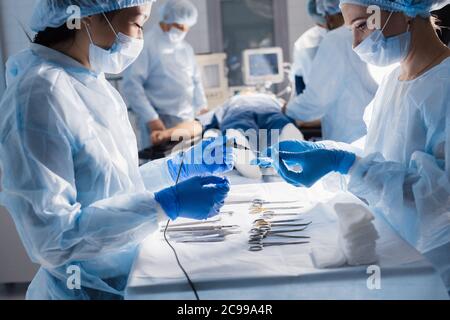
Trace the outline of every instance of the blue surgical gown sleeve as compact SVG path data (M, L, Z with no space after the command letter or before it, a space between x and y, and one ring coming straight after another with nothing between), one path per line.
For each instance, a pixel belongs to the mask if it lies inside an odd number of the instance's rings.
M418 150L413 153L410 160L407 164L385 160L380 153L373 153L359 159L350 172L349 190L356 195L367 200L372 207L380 212L399 233L422 253L435 249L450 242L450 119L450 109L447 102L429 118L425 120L428 126L428 137L431 142L429 150ZM400 150L403 146L397 146Z
M16 129L12 124L9 132L1 137L3 184L2 201L13 215L19 233L32 259L46 268L56 268L72 261L80 261L92 259L102 255L117 252L133 244L137 244L158 228L158 221L165 219L165 214L154 198L154 194L144 189L136 189L136 192L116 193L116 196L85 204L79 203L79 182L76 178L83 169L83 164L75 164L75 153L84 151L71 133L61 115L53 106L58 105L62 101L55 101L56 92L47 96L43 93L35 104L32 100L29 106L20 110L16 117L18 124ZM29 112L33 109L39 108L39 112ZM6 168L15 174L6 172Z
M146 190L152 192L156 192L171 186L175 184L170 174L167 163L168 159L164 158L164 159L155 160L148 163L140 167L140 171Z
M146 94L146 86L151 72L152 65L154 62L151 54L149 48L144 48L141 54L135 62L124 72L122 88L124 97L127 103L128 107L132 109L137 115L139 119L145 123L156 120L160 117Z

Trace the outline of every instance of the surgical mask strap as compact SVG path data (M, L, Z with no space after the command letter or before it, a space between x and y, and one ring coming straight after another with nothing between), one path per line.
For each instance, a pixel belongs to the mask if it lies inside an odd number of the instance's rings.
M381 32L378 36L376 40L377 42L382 35L383 35L383 31L386 29L387 25L389 22L394 12L395 11L391 11L391 12L386 21L384 25L381 30Z
M92 37L90 33L90 29L88 24L84 23L85 24L86 32L88 36L91 43L91 44L95 45L93 41Z
M104 17L109 25L114 34L115 34L115 35L117 39L118 35L114 28L113 27L111 23L105 14L106 13L102 13Z

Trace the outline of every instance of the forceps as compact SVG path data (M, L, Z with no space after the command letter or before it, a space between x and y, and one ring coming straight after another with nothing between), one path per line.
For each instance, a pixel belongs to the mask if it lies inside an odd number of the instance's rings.
M183 223L172 224L170 228L180 227L195 226L206 225L210 223L220 222L221 220L221 216L213 218L207 220L195 222L191 222Z
M250 214L259 214L270 213L274 213L273 209L274 210L288 210L301 209L305 207L301 206L283 207L268 207L256 206L252 205L249 209Z
M262 222L277 223L286 223L302 221L303 219L298 218L296 219L278 220L271 221L269 220L265 220L269 218L259 218L261 219L257 219L252 223L255 224Z
M250 243L249 251L255 252L262 251L265 247L278 246L294 245L307 244L310 242L308 241L288 242L268 242L256 241L252 241L254 242Z
M298 216L301 214L299 213L277 213L274 211L265 211L261 212L250 212L250 214L254 214L254 215L258 214L262 214L262 218L267 219L271 219L278 216Z
M268 204L277 204L294 203L299 202L298 200L280 201L268 201L261 199L255 198L257 199L249 200L251 201L245 200L241 200L235 201L225 202L225 205L238 204L242 204L249 203L253 206L260 206Z
M260 219L255 221L254 226L260 228L268 228L270 229L274 227L304 227L308 226L313 222L305 223L287 223L273 222L269 222L263 219Z
M234 230L239 229L239 225L225 225L221 226L208 226L188 227L171 227L166 230L171 233L176 232L204 232L211 231L230 230Z
M257 202L253 201L250 206L250 209L262 209L264 205L269 204L278 204L295 203L299 201L291 202L267 202L265 203L261 202ZM294 206L288 207L282 206L278 206L276 207L267 207L265 208L266 210L285 209L296 209L303 208L303 206Z
M282 234L275 234L269 235L265 234L251 234L249 238L250 241L261 241L269 237L274 237L290 239L310 239L310 236L298 236Z
M300 232L304 231L308 228L305 226L304 228L298 229L289 229L273 230L269 227L259 227L251 229L250 234L253 235L261 235L265 237L270 236L268 235L282 234Z

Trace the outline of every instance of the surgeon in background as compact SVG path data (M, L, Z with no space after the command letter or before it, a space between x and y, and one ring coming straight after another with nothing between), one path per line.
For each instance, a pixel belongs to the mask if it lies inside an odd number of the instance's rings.
M303 93L293 98L286 106L286 115L303 124L321 119L323 139L351 143L366 135L368 129L363 119L365 110L377 91L378 85L370 73L367 64L360 59L352 49L352 33L348 28L341 26L325 35L311 64L309 75L305 80L306 87ZM332 16L334 21L340 20L343 25L343 19L339 6L339 0L316 0L317 12L323 16L329 21Z
M308 15L314 20L315 25L299 37L299 38L294 45L292 71L292 78L294 81L297 95L302 93L305 88L305 83L308 79L312 64L321 42L329 30L333 30L343 25L343 19L338 15L322 15L317 12L317 0L309 0L307 4Z
M194 50L191 45L186 42L185 38L190 28L196 24L198 16L198 12L195 6L188 0L168 0L161 9L160 24L155 26L146 36L146 46L135 64L124 73L123 92L129 107L136 113L139 122L140 136L139 146L141 150L153 145L159 132L172 128L183 122L194 120L195 115L207 112L207 102L201 80L200 72L196 62Z

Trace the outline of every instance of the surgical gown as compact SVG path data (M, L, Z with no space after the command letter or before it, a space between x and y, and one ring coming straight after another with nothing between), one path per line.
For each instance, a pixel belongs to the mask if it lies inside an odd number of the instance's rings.
M145 42L148 44L136 62L124 72L123 90L124 96L128 105L136 114L139 120L140 137L139 146L141 150L150 146L149 131L146 123L160 118L167 128L171 128L185 121L192 121L200 108L208 106L193 48L185 41L178 44L170 43L167 36L159 26L155 26L145 37Z
M400 67L385 78L372 104L373 111L366 140L365 157L357 161L350 174L349 190L358 196L367 200L373 209L379 211L399 234L422 253L427 253L446 247L442 254L432 255L439 259L430 258L443 275L448 289L450 290L450 214L450 57L413 81L399 81Z
M301 76L306 83L309 77L313 61L316 55L321 42L327 33L327 29L318 26L314 26L304 33L294 44L292 72L292 80L296 76Z
M307 122L322 119L323 139L351 143L366 135L367 128L363 118L365 108L373 98L378 88L377 84L371 75L366 65L352 49L352 32L345 27L341 27L327 33L320 44L318 51L312 63L309 77L305 79L306 88L304 92L290 101L288 105L286 114L291 118Z
M154 162L139 169L136 139L129 121L125 104L119 94L106 80L103 74L94 74L64 54L33 43L30 49L11 59L8 64L9 85L0 105L0 159L3 191L0 195L1 204L5 206L12 216L22 241L32 261L42 265L27 292L27 299L122 299L136 251L140 242L157 229L159 220L165 219L165 214L154 198L154 192L173 184L165 160ZM80 271L81 290L73 289L68 283L76 285L73 270Z

